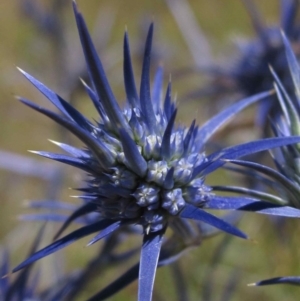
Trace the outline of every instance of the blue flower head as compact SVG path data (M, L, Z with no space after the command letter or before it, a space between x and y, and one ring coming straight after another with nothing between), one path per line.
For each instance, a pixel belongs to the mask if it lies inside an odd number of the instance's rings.
M247 171L251 170L259 173L253 174L259 181L276 190L279 195L284 199L286 204L300 209L300 204L299 200L300 194L300 167L299 163L300 155L300 146L297 142L296 144L278 148L271 152L276 169L274 169L252 162L239 160L230 161L236 164L246 167ZM284 32L281 33L282 42L285 47L284 52L287 62L287 69L290 73L292 88L293 93L289 93L283 81L280 79L276 69L270 66L271 74L273 77L277 100L276 104L278 108L277 113L270 116L271 128L276 137L289 137L300 134L300 92L299 88L300 84L300 70L298 61L290 43Z
M225 164L227 160L236 158L275 147L300 142L300 137L273 138L255 141L223 149L207 156L204 151L205 144L218 128L245 107L269 95L269 91L245 99L233 105L217 115L200 127L193 121L188 128L175 125L177 110L171 96L171 82L168 86L165 97L161 100L162 70L158 68L152 94L150 90L150 61L153 30L153 24L149 29L146 41L139 94L137 90L133 74L127 32L124 37L124 79L127 104L121 109L111 89L83 19L74 2L74 11L80 38L92 86L84 86L101 118L95 125L63 99L27 73L21 70L25 77L45 95L60 111L62 115L43 108L23 98L19 99L26 105L56 121L80 139L86 147L81 149L62 143L57 143L68 155L56 154L45 152L36 152L41 155L76 167L83 170L88 174L87 185L82 190L85 203L71 215L59 231L58 235L76 218L94 212L99 212L99 219L71 233L32 255L12 271L17 271L37 260L50 254L91 233L100 232L89 242L92 244L121 228L130 225L136 225L142 229L143 240L139 264L130 271L130 276L121 282L120 287L129 279L139 278L138 300L151 300L156 268L166 262L171 253L164 252L164 233L168 227L174 230L179 224L183 225L189 220L201 221L237 237L248 238L245 234L230 224L206 211L205 209L240 210L283 216L300 217L299 210L247 197L218 196L213 193L211 188L205 184L205 177ZM97 295L93 300L103 300Z
M243 171L250 175L251 171L255 171L252 175L261 183L265 184L266 188L271 188L276 190L278 194L285 200L285 204L293 207L300 208L300 143L281 147L272 152L272 157L276 170L253 162L238 160L231 161L231 162L247 168ZM276 137L289 137L293 135L299 135L300 131L300 67L290 42L282 30L281 36L285 49L284 48L287 61L287 67L290 73L293 93L289 93L289 89L279 77L276 69L270 68L273 76L277 99L279 108L278 114L270 118L272 131ZM262 280L248 285L251 286L261 286L282 284L300 286L300 276L283 276Z
M244 2L250 15L253 26L257 34L257 37L247 42L245 46L241 48L241 55L236 65L229 74L236 84L238 89L246 95L251 95L272 88L273 80L269 70L269 65L276 69L279 76L284 83L287 89L292 89L292 83L290 74L281 37L280 30L284 30L286 34L296 47L300 43L300 26L296 17L299 10L299 1L289 0L287 1L280 1L281 6L280 13L279 24L272 26L266 26L264 21L260 16L260 14L249 0Z
M282 1L277 1L280 5L280 14L278 23L270 26L266 24L252 1L242 1L246 7L256 34L255 37L244 41L238 45L238 53L236 57L232 58L231 63L224 66L212 66L209 69L213 76L213 80L208 88L206 87L202 88L197 92L195 91L189 94L192 97L206 93L215 95L224 99L224 93L229 93L233 94L240 93L246 97L268 90L272 89L273 85L273 77L268 67L271 66L276 70L278 76L284 85L288 93L293 93L293 83L288 66L280 31L283 30L293 45L297 59L300 57L299 49L300 39L300 24L297 15L299 12L299 1L295 0ZM268 114L274 115L278 113L278 107L274 97L270 97L270 101L264 101L261 105L257 117L258 125L265 127Z

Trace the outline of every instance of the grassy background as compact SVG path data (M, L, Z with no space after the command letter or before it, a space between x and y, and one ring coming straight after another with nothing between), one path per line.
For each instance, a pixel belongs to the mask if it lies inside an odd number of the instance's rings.
M54 123L25 107L15 99L13 95L22 95L44 106L49 106L45 100L21 75L14 66L20 66L63 96L72 101L90 118L98 118L86 96L79 90L70 94L70 83L64 78L84 62L80 47L70 1L65 1L66 5L58 17L65 33L64 43L57 45L57 39L37 26L20 8L22 0L0 2L0 96L0 150L16 154L38 161L37 170L47 173L56 163L47 164L46 160L27 153L27 149L44 150L57 150L47 139L62 141L64 134ZM213 285L213 296L211 300L222 300L222 294L232 273L236 273L237 288L231 300L251 300L294 301L300 290L296 287L280 286L259 288L247 287L246 284L265 278L282 275L300 275L298 244L299 221L293 220L275 227L275 222L265 217L247 214L239 225L255 242L232 238L220 263L213 266L213 254L226 235L221 234L217 237L204 241L201 247L192 250L180 259L179 264L182 268L191 300L205 300L201 297L207 285L207 281ZM141 68L140 54L149 22L155 21L154 50L154 68L162 60L165 68L166 82L170 73L176 73L181 68L194 65L193 59L173 17L164 1L123 1L113 0L107 1L89 0L78 2L80 9L83 13L90 28L95 28L94 36L98 41L106 32L110 33L100 46L100 54L113 89L121 103L124 98L124 90L122 82L122 42L125 25L127 26L135 59L136 78L138 78ZM39 229L41 223L20 221L16 218L21 214L32 212L22 206L25 199L44 199L46 193L50 197L48 181L8 170L3 167L0 171L0 240L11 252L13 266L25 258L28 247ZM216 59L232 56L234 38L239 35L249 37L254 35L247 15L241 1L234 0L189 1L199 24L210 42ZM54 281L59 269L70 270L82 267L99 248L95 245L85 249L88 238L74 244L54 257L50 256L39 264L43 272L41 286L46 286L48 281ZM189 124L192 118L196 118L199 124L208 119L212 111L207 100L199 99L187 102L180 101L188 91L205 84L205 78L197 74L185 78L173 77L173 87L179 101L179 110L178 122ZM170 266L158 270L155 287L156 292L154 300L176 300L176 292ZM68 187L74 187L82 180L82 175L70 168L64 168L55 198L69 202L76 202L69 197ZM95 276L95 279L77 300L83 300L98 290L121 273L127 267L121 267ZM266 0L258 5L267 23L277 22L279 9L278 1ZM136 300L136 282L111 299L112 300ZM236 143L254 138L256 132L251 130L228 137L228 143ZM55 226L48 226L42 246L50 242ZM52 1L37 1L42 12L51 9ZM224 174L217 174L208 181L217 182L224 179ZM1 161L15 161L6 159L3 153ZM254 110L247 110L248 116ZM213 277L207 278L213 270Z

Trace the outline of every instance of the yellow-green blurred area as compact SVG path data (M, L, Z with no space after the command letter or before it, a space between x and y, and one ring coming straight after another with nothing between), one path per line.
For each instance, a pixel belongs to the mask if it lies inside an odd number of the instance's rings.
M22 105L14 96L21 95L45 107L52 108L48 101L21 75L16 66L22 68L70 101L82 112L91 119L97 120L97 114L82 88L80 81L85 66L73 15L71 1L60 1L63 8L57 10L57 21L60 25L59 35L53 35L39 18L34 18L32 8L25 12L23 0L0 1L0 152L0 244L10 250L12 267L24 260L35 236L43 223L18 220L21 215L37 212L26 207L26 200L54 199L80 205L80 200L69 197L76 193L68 187L79 187L85 176L74 168L59 167L59 163L49 161L26 151L34 149L60 152L48 139L80 145L78 141L45 117ZM173 95L177 95L179 107L177 123L190 124L194 117L200 125L219 109L210 99L200 98L187 101L182 99L190 92L204 86L208 81L206 76L198 72L184 74L179 71L195 66L195 62L172 14L165 1L78 0L79 9L83 13L96 44L110 83L117 98L122 103L125 98L122 63L123 36L125 28L128 30L134 62L137 85L141 72L141 59L147 28L152 20L155 25L152 73L159 64L163 64L165 71L165 88L171 73L173 86ZM298 235L300 220L277 221L266 217L253 214L245 214L238 226L252 238L246 241L232 237L219 264L214 264L214 256L225 234L203 241L202 245L183 255L178 263L182 270L190 300L203 300L203 291L211 286L214 301L221 300L231 278L237 283L230 300L252 300L295 301L300 292L300 288L291 286L248 287L247 284L270 277L289 275L300 275L300 260ZM239 37L249 38L254 36L249 17L241 1L237 0L189 0L189 4L199 26L209 42L214 62L226 63L234 58L236 52L232 42ZM90 236L35 264L40 270L41 288L54 283L58 273L81 269L98 252L100 243L86 248ZM255 111L251 108L242 113L231 124L231 132L222 130L222 142L226 145L237 144L258 137L255 127L242 128L239 123L246 120L253 121ZM169 266L158 269L155 284L154 300L178 300L173 274L175 270ZM98 291L137 261L138 257L127 264L98 272L76 301L84 300ZM279 1L265 0L256 2L266 24L277 23L279 12ZM239 177L229 178L228 173L222 170L208 179L209 183L224 185L228 183L243 183ZM136 300L137 284L134 283L109 300ZM32 0L37 6L41 16L53 10L55 0ZM50 243L53 235L60 223L48 223L40 248ZM51 180L47 180L53 172L57 173ZM141 237L136 244L141 244ZM226 100L221 106L226 106Z

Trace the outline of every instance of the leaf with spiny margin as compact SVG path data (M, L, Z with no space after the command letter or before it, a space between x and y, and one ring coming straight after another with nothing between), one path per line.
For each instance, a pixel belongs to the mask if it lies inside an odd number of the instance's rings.
M79 217L95 211L96 211L97 207L96 204L90 202L83 205L77 209L66 219L64 223L54 236L53 240L56 240L64 231L70 224L73 221Z
M236 103L235 103L219 113L210 119L202 126L200 128L198 132L198 137L197 137L202 144L200 145L203 146L207 141L221 126L228 121L238 113L245 108L250 105L271 95L271 93L269 92L263 92L258 94L244 99Z
M128 36L127 32L125 32L124 39L124 53L123 72L124 80L127 99L130 104L132 108L139 107L139 98L137 92L132 66Z
M171 137L174 125L177 112L176 108L172 115L168 122L168 123L163 136L161 146L161 157L166 160L170 159L171 155L172 155L171 142Z
M51 119L55 121L70 131L84 143L86 144L93 153L97 159L97 161L102 168L106 168L114 163L114 159L111 154L107 147L98 139L94 137L88 132L81 128L73 122L68 120L57 114L39 106L24 98L18 98L21 102L35 110L47 116Z
M296 94L299 101L300 97L300 71L297 59L287 38L284 33L283 31L282 33L282 37L285 48L285 50L289 67L294 85Z
M152 296L156 271L163 239L163 236L166 229L162 229L164 230L149 233L144 235L143 243L141 252L139 270L138 296L138 301L152 301Z
M228 210L239 210L252 212L269 215L285 217L296 218L300 218L300 210L298 209L287 206L282 206L280 205L258 200L253 198L243 197L223 196L211 195L208 202L203 207L207 209Z
M141 177L142 177L146 174L147 168L147 163L139 151L136 144L124 129L120 129L119 132L126 160L127 161L129 166L128 167L134 172Z
M39 251L35 253L28 258L12 270L13 273L18 271L38 260L47 256L67 246L81 238L93 233L104 229L116 221L110 220L102 220L100 221L86 226L76 230L55 242L51 244Z
M150 62L152 42L153 32L153 22L149 28L146 41L144 55L142 71L140 89L140 105L143 118L147 126L150 133L154 133L156 128L156 117L154 111L153 105L151 100L150 87Z
M246 239L248 238L247 235L235 227L215 216L205 211L190 204L186 204L184 209L180 212L179 217L184 218L201 221L202 222L207 223L223 231L238 237Z
M193 173L193 176L199 175L201 172L201 175L206 175L223 166L226 162L226 160L239 158L248 155L267 150L274 148L288 145L298 143L300 143L300 136L292 136L288 137L283 137L267 138L259 140L249 142L226 148L220 151L214 153L208 156L206 162L196 167Z
M264 280L251 284L247 285L250 286L262 286L267 285L284 284L288 284L293 285L300 286L300 277L298 276L287 276L283 277L277 277Z
M104 110L112 124L123 127L130 134L130 129L122 113L114 96L105 74L102 64L98 56L94 45L89 34L86 24L81 13L79 13L75 2L73 0L73 7L78 30L89 74L92 81L95 89L103 106Z

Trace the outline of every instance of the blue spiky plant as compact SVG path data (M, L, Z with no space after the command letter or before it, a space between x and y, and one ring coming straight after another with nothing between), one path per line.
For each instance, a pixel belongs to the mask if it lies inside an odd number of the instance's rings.
M299 1L295 0L282 0L278 1L280 8L280 14L278 24L271 26L266 26L264 20L256 9L252 0L243 0L250 15L252 23L257 35L255 39L249 41L242 49L240 57L236 65L229 71L229 75L235 84L236 88L246 96L269 89L273 86L273 78L269 70L270 65L276 70L277 74L289 93L293 92L293 82L289 70L284 48L281 37L280 31L283 30L292 43L299 59L300 55L298 49L298 45L300 45L300 25L297 16L299 9ZM268 114L273 115L277 115L277 103L272 96L269 102L265 102L260 108L257 120L259 126L265 128Z
M296 208L300 208L300 204L299 200L300 194L300 184L299 177L300 173L299 164L300 153L299 144L295 144L278 148L270 152L272 159L277 170L252 162L244 160L229 160L227 161L246 168L245 173L253 170L258 173L251 174L256 178L270 188L277 190L277 195L281 196L286 205L292 206ZM275 137L289 137L300 134L300 70L298 62L287 36L282 31L282 40L285 47L285 53L293 87L293 91L292 96L288 91L278 75L276 70L270 65L270 74L272 75L277 99L277 114L270 116L270 127Z
M271 88L273 84L273 79L269 71L269 65L276 69L279 76L284 83L287 89L291 90L293 87L281 37L280 30L283 30L295 46L299 45L300 39L300 26L297 19L297 15L299 8L299 2L296 0L283 0L277 1L280 5L280 15L278 24L271 26L267 26L254 5L252 0L245 0L243 1L250 15L253 26L257 35L255 39L248 41L244 47L235 67L228 73L236 84L238 89L246 95L251 95Z
M293 90L293 85L286 58L284 48L281 37L280 31L283 30L293 46L297 59L300 57L299 49L300 41L300 25L297 16L299 12L299 1L295 0L282 0L276 1L279 8L280 15L277 24L271 25L267 25L264 17L262 17L253 0L241 0L245 7L248 13L255 32L255 37L244 41L238 45L237 54L229 60L226 57L226 65L214 65L213 61L210 66L199 67L199 68L213 77L210 85L202 87L197 91L190 92L188 97L198 97L198 95L208 94L210 96L216 96L222 100L224 99L224 94L233 96L236 100L236 95L241 95L248 97L255 94L273 88L273 78L269 70L269 64L276 70L278 76L284 85L287 91L292 94ZM266 120L269 113L276 114L276 102L272 96L270 100L262 103L258 112L257 119L258 125L264 128L267 124Z
M277 170L271 168L263 167L255 163L246 161L234 161L234 163L245 167L249 170L254 170L260 174L253 174L259 181L264 183L269 187L277 189L277 193L284 199L287 205L297 208L300 208L300 145L296 144L276 149L271 155ZM300 67L289 40L286 35L282 31L282 40L285 47L285 54L287 59L288 65L292 80L293 88L293 92L291 96L283 83L277 74L276 69L270 68L274 79L274 85L280 109L277 115L271 118L271 127L276 137L288 137L294 135L299 135L300 129ZM300 285L300 276L285 276L283 277L277 277L260 281L249 285L258 286L281 284ZM277 185L274 185L276 181Z
M216 195L205 182L206 176L221 168L227 161L272 148L300 142L299 136L272 138L254 141L226 148L209 155L204 154L205 145L209 138L226 122L245 107L270 95L268 91L237 102L199 127L193 121L189 128L174 125L177 111L171 96L171 83L169 83L164 100L160 98L162 82L160 68L155 82L152 97L150 91L150 61L153 30L153 24L149 29L146 40L139 95L137 91L132 69L127 32L124 38L124 79L127 101L123 111L119 106L110 87L99 58L95 50L84 20L75 3L73 3L78 30L92 86L84 85L100 117L98 122L92 123L71 105L26 72L21 70L24 76L35 86L61 111L61 115L39 106L24 98L20 98L22 103L47 116L67 129L81 140L86 146L81 149L62 143L57 143L68 155L57 154L46 152L37 152L39 155L77 167L87 173L86 187L82 188L84 204L69 217L62 227L57 236L76 218L94 212L98 212L98 219L89 224L78 229L32 255L13 270L15 272L44 257L65 247L73 242L94 232L100 232L88 244L92 244L130 225L142 230L143 240L139 263L129 270L127 274L114 282L104 294L96 295L89 300L102 300L138 277L138 300L151 300L155 276L157 267L168 263L182 251L180 238L189 235L189 222L193 220L208 224L230 234L247 239L247 235L229 223L209 213L206 209L219 210L241 210L274 215L300 218L300 210L265 201L263 194L256 194L257 198L246 197L242 191L239 196L228 196ZM164 239L167 228L173 229L175 238Z

